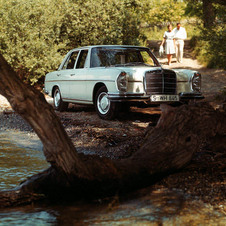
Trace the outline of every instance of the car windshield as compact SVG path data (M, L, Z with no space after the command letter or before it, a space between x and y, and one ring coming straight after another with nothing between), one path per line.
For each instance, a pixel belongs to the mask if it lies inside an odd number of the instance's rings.
M111 67L132 66L159 66L159 64L157 60L153 55L148 48L128 47L113 47L115 48L109 47L97 47L92 49L91 56L91 67Z

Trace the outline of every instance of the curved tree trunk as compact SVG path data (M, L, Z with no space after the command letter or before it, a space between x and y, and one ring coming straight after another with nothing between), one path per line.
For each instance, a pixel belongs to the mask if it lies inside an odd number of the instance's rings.
M46 102L44 96L33 88L27 87L20 81L15 73L9 66L2 56L0 56L0 93L8 99L13 109L29 122L42 141L44 148L44 152L46 159L52 166L43 172L33 176L16 188L10 191L4 191L0 192L0 207L29 203L38 199L49 197L61 197L66 198L67 194L72 198L78 198L82 196L93 195L112 194L116 191L123 191L133 189L147 184L151 184L158 176L184 167L191 159L194 153L199 149L203 142L210 138L214 139L218 135L222 137L226 145L226 116L225 112L215 111L210 105L203 103L192 105L185 105L178 108L173 108L166 105L162 105L162 115L156 127L148 130L142 146L130 158L119 160L112 160L95 156L87 156L77 153L75 148L66 133L60 121L54 112L53 108Z
M215 13L214 9L215 10L213 5L214 3L212 1L208 0L203 0L203 15L204 27L207 28L212 28L214 24L215 20Z
M75 173L79 176L85 177L89 177L89 172L87 172L86 167L78 160L78 156L74 147L71 141L67 135L60 121L54 112L53 108L46 102L43 94L33 88L26 85L20 80L16 74L8 64L2 56L0 56L0 93L7 98L13 109L25 119L32 127L39 137L43 144L44 148L44 153L47 161L51 163L51 165L62 169L66 174L70 174L73 170L77 171Z

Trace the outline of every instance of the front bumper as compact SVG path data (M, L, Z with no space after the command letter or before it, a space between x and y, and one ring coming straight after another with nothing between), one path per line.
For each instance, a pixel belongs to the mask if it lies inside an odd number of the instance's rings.
M110 94L109 92L108 97L108 99L112 101L113 102L129 102L127 101L136 102L142 102L140 101L145 102L150 101L150 97L149 95L141 94Z
M107 98L113 102L140 102L153 103L150 99L150 95L142 94L119 94L109 93ZM180 101L193 100L197 99L198 100L204 99L204 96L200 93L180 93L179 95L179 99ZM154 103L156 103L157 102L153 102Z
M181 101L186 100L192 100L196 99L199 100L204 99L204 96L200 93L196 92L198 93L181 93L179 94L180 100L183 100Z

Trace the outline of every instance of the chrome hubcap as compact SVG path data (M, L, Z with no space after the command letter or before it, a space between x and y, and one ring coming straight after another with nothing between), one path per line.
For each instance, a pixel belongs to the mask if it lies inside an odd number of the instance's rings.
M54 102L56 107L58 107L59 106L61 97L60 94L60 93L58 89L55 93L54 98Z
M100 94L98 98L98 104L97 102L98 109L101 114L105 114L109 111L110 105L110 101L109 101L107 93L104 92Z

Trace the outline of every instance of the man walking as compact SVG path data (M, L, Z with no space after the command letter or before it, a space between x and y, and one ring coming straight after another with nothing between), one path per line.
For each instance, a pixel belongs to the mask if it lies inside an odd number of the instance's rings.
M174 36L176 48L176 54L177 62L182 63L183 57L184 41L187 37L187 34L185 28L181 27L181 24L179 23L177 23L177 27L173 29L174 34L175 34Z

